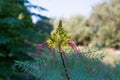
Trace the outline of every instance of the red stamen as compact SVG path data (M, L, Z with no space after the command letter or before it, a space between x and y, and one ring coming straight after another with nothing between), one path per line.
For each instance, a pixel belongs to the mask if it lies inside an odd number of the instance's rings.
M72 47L74 51L78 56L79 58L81 55L81 54L80 50L74 42L75 41L68 41L68 44Z
M46 45L49 43L46 42L44 42L42 43L37 46L37 54L40 54L40 50Z

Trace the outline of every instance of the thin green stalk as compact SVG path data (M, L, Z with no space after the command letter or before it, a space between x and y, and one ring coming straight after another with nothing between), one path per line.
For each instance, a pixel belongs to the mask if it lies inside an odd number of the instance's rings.
M60 45L59 47L59 51L62 62L62 66L63 65L66 78L66 80L70 80L69 74L68 73L67 68L65 64L65 61L62 54L61 47Z

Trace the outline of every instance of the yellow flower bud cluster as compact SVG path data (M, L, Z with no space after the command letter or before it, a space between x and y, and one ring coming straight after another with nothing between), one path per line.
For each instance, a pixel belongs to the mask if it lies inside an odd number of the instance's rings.
M57 29L55 32L51 33L50 39L47 40L49 47L58 48L59 46L64 47L68 45L68 42L71 38L64 30L62 27L62 21L60 21Z

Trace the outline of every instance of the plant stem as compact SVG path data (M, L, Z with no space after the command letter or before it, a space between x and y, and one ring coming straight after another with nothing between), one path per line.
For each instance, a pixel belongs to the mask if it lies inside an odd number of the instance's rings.
M64 68L66 79L66 80L70 80L70 78L67 70L63 56L61 51L58 53L60 53L61 61L62 59L62 64Z

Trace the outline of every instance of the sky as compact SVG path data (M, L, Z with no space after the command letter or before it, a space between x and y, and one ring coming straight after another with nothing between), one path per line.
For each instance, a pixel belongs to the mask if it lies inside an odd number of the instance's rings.
M92 8L97 4L102 2L106 0L29 0L32 4L37 5L43 7L47 9L47 11L40 11L33 9L30 10L33 12L38 13L48 17L54 17L59 18L63 17L68 18L75 15L82 15L88 17L89 17L89 16L92 12ZM34 18L34 23L36 19L37 18Z

